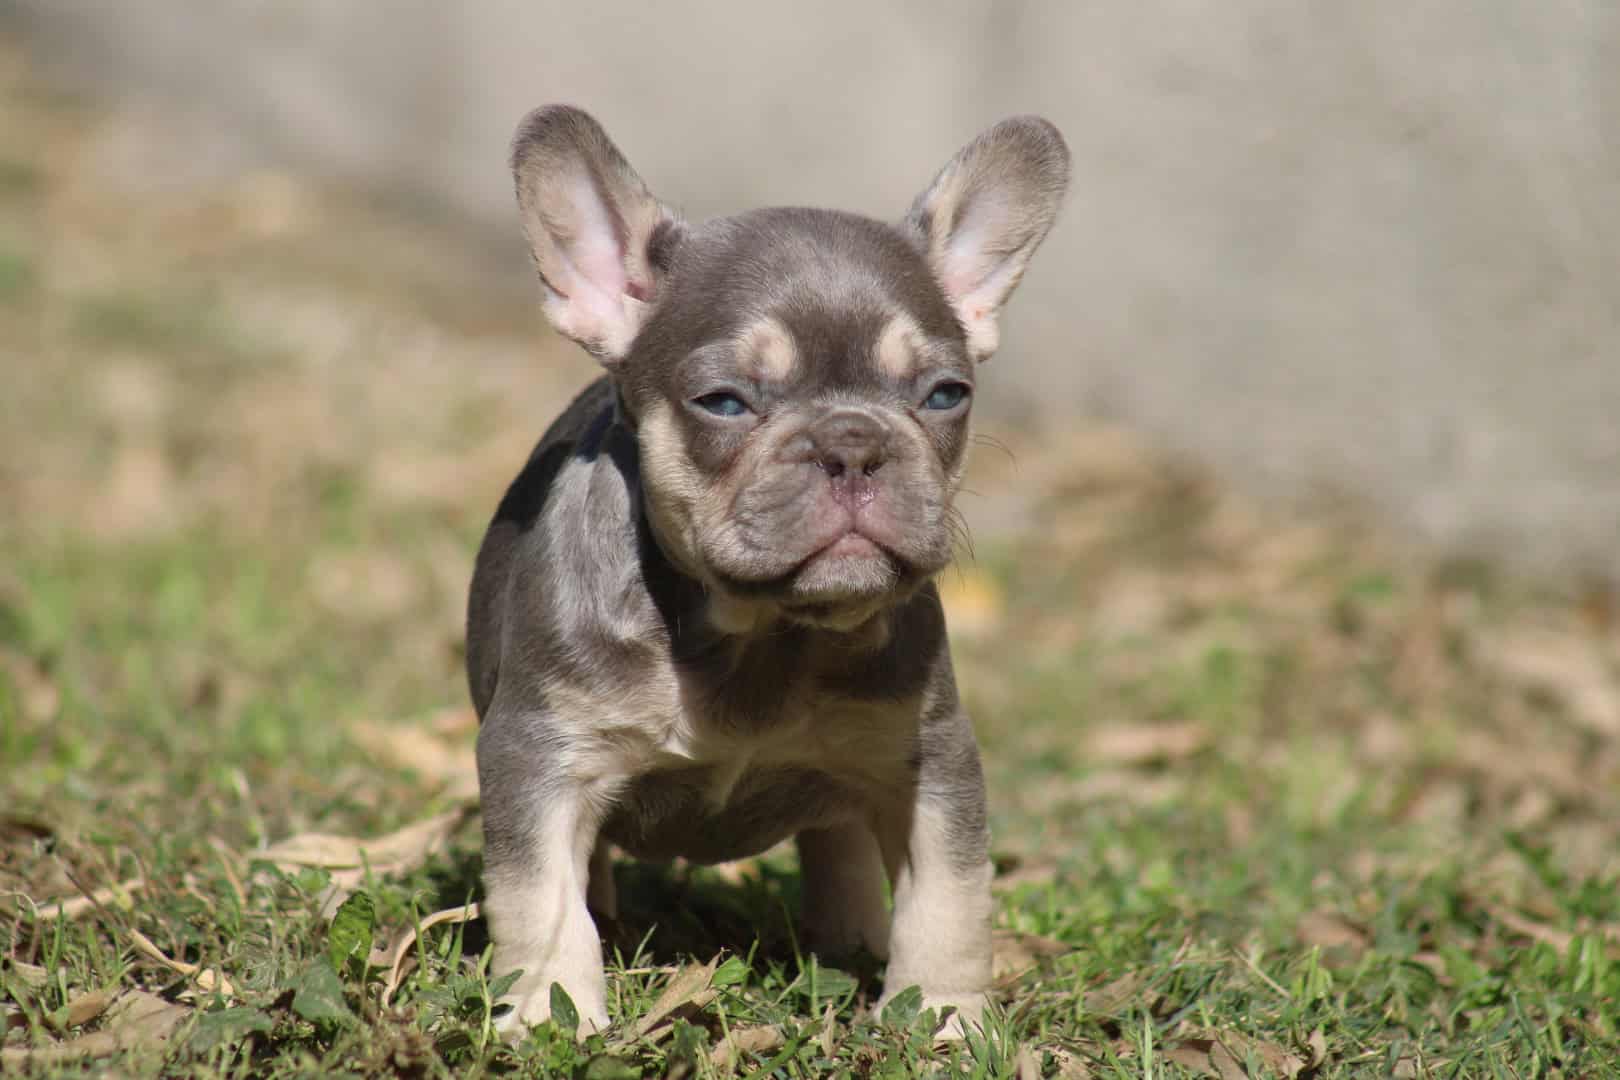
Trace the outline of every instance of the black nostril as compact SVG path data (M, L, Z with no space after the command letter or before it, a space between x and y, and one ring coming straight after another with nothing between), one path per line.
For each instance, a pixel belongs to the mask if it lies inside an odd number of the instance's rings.
M879 458L875 458L864 465L862 469L863 474L869 477L875 474L883 465L883 459Z
M837 478L842 476L846 470L845 463L837 458L823 457L817 460L817 464L826 474L830 478Z

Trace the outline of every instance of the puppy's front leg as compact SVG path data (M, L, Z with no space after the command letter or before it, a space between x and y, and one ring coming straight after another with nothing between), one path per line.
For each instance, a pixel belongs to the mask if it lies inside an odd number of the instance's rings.
M991 982L991 878L984 784L976 746L966 714L958 715L924 735L921 766L913 800L904 805L894 804L880 818L878 830L893 887L894 905L888 963L879 1010L899 992L914 985L922 990L924 1008L957 1010L940 1033L942 1037L961 1037L963 1022L980 1022Z
M485 831L484 912L494 947L492 974L497 977L521 968L522 974L503 999L515 1007L495 1024L506 1035L520 1035L527 1026L550 1019L552 983L560 983L577 1007L582 1035L608 1026L602 953L598 933L587 906L592 856L601 819L602 793L567 776L537 751L533 738L514 738L499 716L486 717L479 739L479 766Z

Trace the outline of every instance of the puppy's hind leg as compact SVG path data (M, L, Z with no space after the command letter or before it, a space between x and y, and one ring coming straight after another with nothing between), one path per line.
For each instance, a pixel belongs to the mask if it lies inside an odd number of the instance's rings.
M871 829L864 822L802 831L796 836L801 868L804 936L809 949L825 956L844 955L861 946L880 958L888 956L889 915L885 892L885 870L881 850Z

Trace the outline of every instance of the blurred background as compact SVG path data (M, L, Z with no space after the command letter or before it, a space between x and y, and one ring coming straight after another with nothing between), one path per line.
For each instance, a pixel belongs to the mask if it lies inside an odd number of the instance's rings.
M761 203L824 203L892 218L954 148L999 116L1041 112L1062 126L1076 154L1073 199L1017 299L986 399L990 429L1046 430L1048 443L1080 420L1120 423L1267 496L1351 502L1419 542L1573 577L1620 574L1620 198L1620 8L1593 0L1350 5L1179 2L822 4L801 18L734 1L699 5L383 2L335 5L318 0L10 0L6 31L43 79L95 95L103 127L85 150L83 184L124 197L205 203L236 191L262 230L296 232L305 182L336 182L367 205L439 230L397 253L463 304L533 304L503 159L514 121L533 104L569 100L595 111L657 193L698 218ZM357 249L355 272L396 273ZM372 355L364 381L387 378L388 358ZM445 377L485 379L490 365L477 363ZM318 227L341 247L342 214Z

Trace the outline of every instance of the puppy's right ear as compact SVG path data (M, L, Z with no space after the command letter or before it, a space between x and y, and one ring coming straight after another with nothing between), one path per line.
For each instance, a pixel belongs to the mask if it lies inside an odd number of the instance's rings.
M682 230L677 216L657 201L593 117L571 106L547 106L529 113L519 125L512 144L511 161L522 222L544 290L543 310L554 328L580 344L611 369L624 358L663 286L670 253Z

